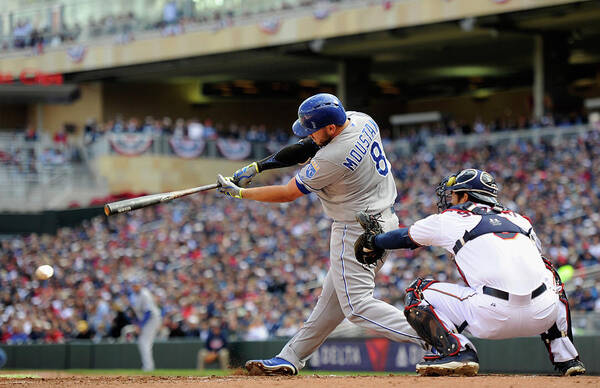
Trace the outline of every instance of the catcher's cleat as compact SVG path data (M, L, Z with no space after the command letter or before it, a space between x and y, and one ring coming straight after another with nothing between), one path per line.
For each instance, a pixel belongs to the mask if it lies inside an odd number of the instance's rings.
M472 349L468 348L465 350L461 351L457 354L452 356L448 356L434 357L428 360L427 358L416 365L416 372L422 376L473 376L477 375L479 368L478 358L476 352Z
M586 373L585 365L577 358L562 362L558 362L554 363L555 369L561 372L562 376L571 376L582 375Z
M296 367L285 359L279 357L275 357L267 360L250 360L246 362L245 367L251 376L286 376L297 375L298 371Z

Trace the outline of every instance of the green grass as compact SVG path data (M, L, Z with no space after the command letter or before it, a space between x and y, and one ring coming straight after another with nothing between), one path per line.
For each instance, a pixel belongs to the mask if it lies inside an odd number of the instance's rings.
M15 379L34 378L41 378L41 376L33 374L0 374L0 379Z
M107 376L128 375L161 376L227 376L232 374L233 370L207 369L208 370L180 369L160 369L150 372L146 372L135 369L70 369L66 370L44 370L43 372L61 372L69 374L92 375L103 375ZM354 372L338 371L321 371L305 370L300 372L300 375L306 376L315 375L326 376L330 375L343 376L377 376L400 375L413 374L415 373L386 372L380 372L358 371ZM36 370L29 374L24 374L23 371L19 371L19 374L1 374L0 378L40 378L35 373L43 370Z
M151 372L147 372L135 369L68 369L61 372L86 375L138 375L161 376L226 376L231 374L232 370L208 369L204 370L184 369L158 369Z

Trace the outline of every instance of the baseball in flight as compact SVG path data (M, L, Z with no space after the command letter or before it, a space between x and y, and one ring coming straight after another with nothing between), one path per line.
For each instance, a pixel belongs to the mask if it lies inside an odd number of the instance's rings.
M54 271L52 266L48 265L41 265L36 269L35 274L36 278L40 280L44 280L48 279L53 276Z

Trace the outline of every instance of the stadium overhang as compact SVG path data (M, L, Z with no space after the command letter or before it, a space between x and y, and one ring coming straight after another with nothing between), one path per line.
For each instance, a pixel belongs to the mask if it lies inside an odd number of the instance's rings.
M590 86L577 80L596 80L600 61L600 23L600 3L589 1L564 4L551 7L472 17L423 25L417 25L343 36L333 36L245 50L86 71L72 72L64 75L68 82L105 81L109 82L170 83L195 80L207 92L206 99L255 97L249 92L258 89L265 98L286 98L270 90L263 94L265 85L272 83L274 88L279 88L281 82L290 82L289 91L302 89L301 83L334 88L339 85L340 63L367 61L371 95L402 100L435 96L482 95L481 90L507 90L532 86L535 78L534 55L538 38L545 39L544 50L548 51L560 41L565 42L565 62L569 67L566 81L579 89ZM238 88L239 81L252 81L256 83L250 88Z
M0 103L7 104L51 103L67 103L72 102L78 98L80 93L78 84L46 85L33 85L11 84L0 85Z

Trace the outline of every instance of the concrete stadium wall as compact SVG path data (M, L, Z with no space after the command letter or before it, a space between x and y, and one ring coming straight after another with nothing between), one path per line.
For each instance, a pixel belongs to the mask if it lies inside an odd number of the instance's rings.
M158 193L214 183L218 173L226 176L231 175L239 168L249 163L249 161L232 161L222 158L183 159L175 157L163 156L146 156L130 157L114 155L105 155L97 159L95 163L96 172L106 179L111 193L136 192ZM274 172L266 171L260 178L267 177Z
M31 104L28 111L27 122L36 126L41 123L45 132L53 134L61 129L65 123L74 124L80 134L83 133L83 128L87 119L92 118L98 120L102 118L103 90L101 82L80 83L80 98L73 102L68 104L40 104L40 109L37 109L35 104Z
M131 157L111 155L106 155L96 159L96 168L98 173L106 179L111 193L134 192L141 192L156 193L187 188L216 182L217 174L230 175L242 166L245 162L236 162L223 159L196 159L192 160L163 156L147 156Z
M74 342L66 344L42 345L4 345L0 346L7 354L6 368L14 369L139 369L141 363L136 345L132 343L122 344L94 344L90 342ZM481 373L519 373L540 374L555 373L549 361L545 348L540 339L531 337L497 341L483 340L473 340L479 352ZM198 350L204 345L198 341L172 341L155 343L154 350L156 367L160 369L195 369ZM278 353L285 343L284 340L258 342L233 342L230 346L232 368L242 366L245 360L255 358L269 358ZM600 346L600 336L581 336L576 338L575 343L589 374L600 375L600 360L597 356L597 350ZM368 339L338 339L326 341L325 345L331 342L338 343L364 341Z

